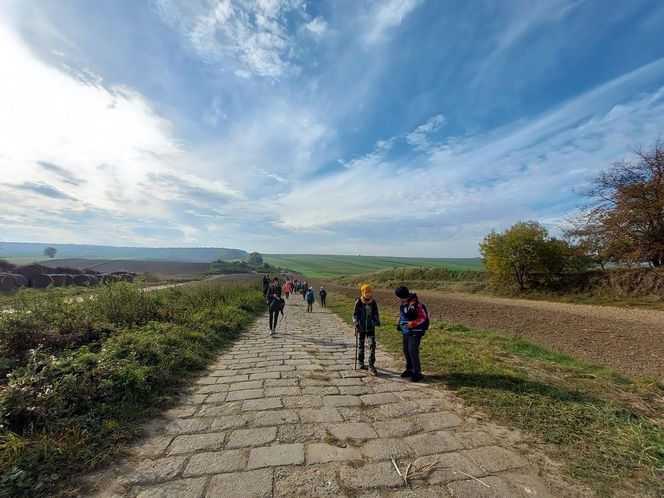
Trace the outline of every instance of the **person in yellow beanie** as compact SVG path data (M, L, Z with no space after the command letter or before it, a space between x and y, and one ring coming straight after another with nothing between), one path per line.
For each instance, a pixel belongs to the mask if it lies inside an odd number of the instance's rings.
M369 363L368 370L372 375L376 375L377 371L375 367L375 354L376 350L375 327L380 326L380 318L377 304L373 297L373 290L372 286L368 284L361 285L361 294L359 299L355 302L353 319L358 337L358 357L359 367L366 370L367 366L364 363L365 353L365 340L368 340L369 350Z

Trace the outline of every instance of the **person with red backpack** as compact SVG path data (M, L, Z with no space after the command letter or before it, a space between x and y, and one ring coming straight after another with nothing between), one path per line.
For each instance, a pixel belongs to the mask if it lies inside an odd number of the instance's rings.
M403 350L406 363L406 367L404 371L401 375L402 378L410 377L412 382L417 382L423 378L420 365L419 350L421 339L425 333L429 326L428 312L426 306L418 300L417 294L410 292L406 286L400 286L395 289L395 295L401 299L399 323L397 325L397 330L403 332Z

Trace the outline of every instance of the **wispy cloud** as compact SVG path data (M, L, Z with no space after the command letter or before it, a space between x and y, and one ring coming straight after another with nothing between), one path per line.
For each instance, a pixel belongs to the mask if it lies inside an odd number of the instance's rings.
M410 13L424 2L424 0L380 0L374 2L374 7L366 17L367 30L365 34L365 40L370 44L378 43L385 39L389 31L399 26Z
M319 17L309 22L304 0L253 0L249 1L225 0L212 0L202 4L197 1L193 2L181 0L155 0L164 21L179 30L193 49L204 59L211 62L229 61L235 65L235 73L240 76L255 76L273 78L278 78L291 73L297 69L296 59L298 47L288 28L289 19L293 19L307 28L310 32L320 35L324 33L326 26L325 20Z
M16 185L4 184L5 186L19 190L23 190L36 193L40 195L54 199L62 199L73 200L72 197L54 187L44 183L28 182Z
M413 131L406 136L406 141L417 149L422 150L426 149L430 144L429 139L429 135L435 132L445 123L445 117L441 114L437 114L431 118L425 123L419 126Z

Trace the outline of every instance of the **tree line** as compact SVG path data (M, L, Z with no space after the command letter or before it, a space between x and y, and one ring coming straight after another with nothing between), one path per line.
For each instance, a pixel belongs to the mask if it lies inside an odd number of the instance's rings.
M551 237L544 226L534 221L520 221L502 232L491 231L479 246L487 270L497 277L514 279L522 291L535 280L554 281L566 273L583 271L596 267L604 269L606 265L664 267L664 143L657 141L652 148L645 150L641 148L634 150L631 158L614 163L605 171L590 179L587 187L577 192L588 201L579 214L571 218L561 238Z

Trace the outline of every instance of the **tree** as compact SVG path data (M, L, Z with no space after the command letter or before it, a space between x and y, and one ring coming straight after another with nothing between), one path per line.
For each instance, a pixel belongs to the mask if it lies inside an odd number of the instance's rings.
M545 227L534 221L517 223L500 234L493 231L485 237L480 246L480 251L484 259L484 263L490 273L501 279L515 279L521 290L525 290L526 284L537 276L550 281L571 270L581 271L587 268L588 261L577 247L567 241L550 237Z
M583 215L573 221L566 233L588 247L588 252L600 259L621 263L635 263L646 262L655 267L664 266L664 144L658 141L651 150L640 149L633 151L634 157L629 161L624 160L613 164L608 170L591 179L588 187L578 193L589 198L590 202Z
M53 247L48 247L44 249L43 254L48 257L50 258L54 258L58 250Z
M537 222L529 221L525 222L519 222L501 233L493 231L486 236L480 246L480 251L484 259L484 263L489 272L500 278L514 277L519 285L520 290L524 290L527 279L534 271L542 269L542 254L548 235L547 230Z
M251 252L247 257L247 263L251 264L252 265L262 265L263 263L263 259L260 253L256 252Z

